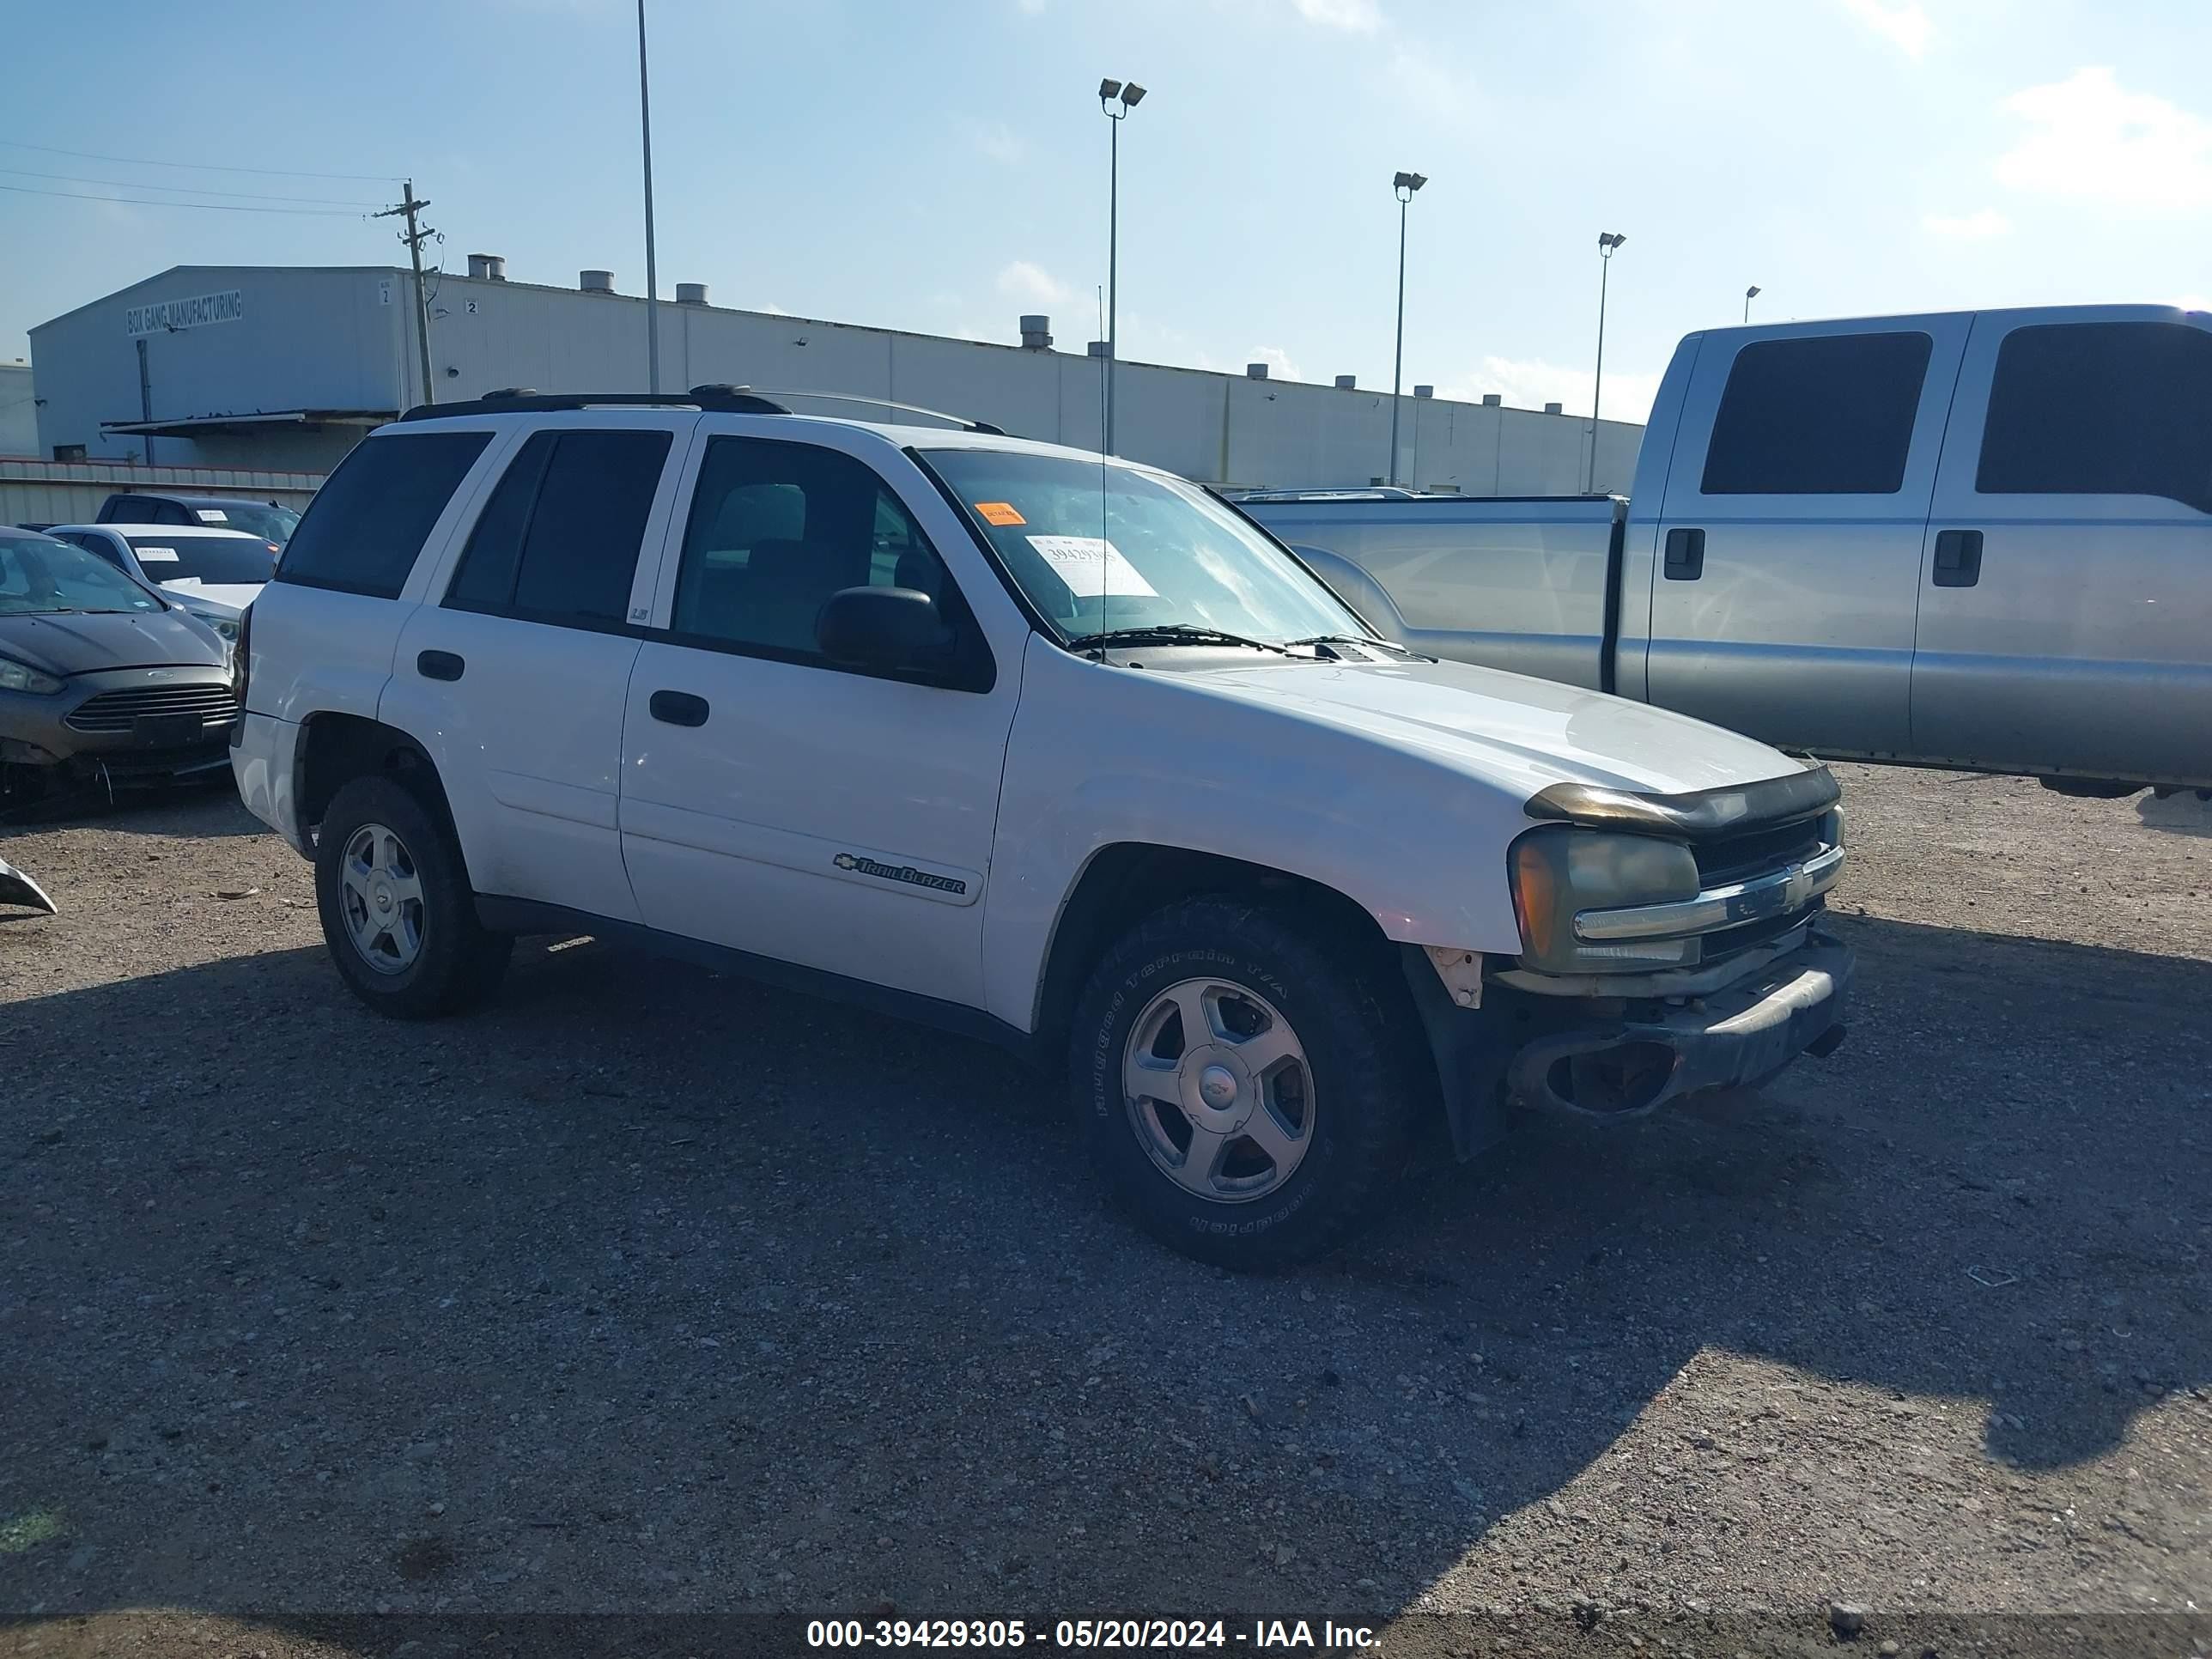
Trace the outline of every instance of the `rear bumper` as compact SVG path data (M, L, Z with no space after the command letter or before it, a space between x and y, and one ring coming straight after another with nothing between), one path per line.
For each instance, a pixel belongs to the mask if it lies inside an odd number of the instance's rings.
M229 761L243 805L304 856L313 856L297 820L296 792L298 745L302 728L298 724L249 710L242 714L229 737Z
M1509 1091L1528 1103L1587 1116L1638 1116L1680 1097L1717 1088L1756 1085L1772 1076L1808 1049L1825 1054L1839 1043L1856 963L1851 948L1817 933L1756 974L1723 990L1677 1005L1661 1002L1630 1003L1618 1015L1554 1029L1519 1048L1506 1066Z

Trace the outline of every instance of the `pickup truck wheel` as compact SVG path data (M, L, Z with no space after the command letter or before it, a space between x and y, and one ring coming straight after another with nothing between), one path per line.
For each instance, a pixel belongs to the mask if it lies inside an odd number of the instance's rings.
M356 996L380 1012L404 1018L433 1018L460 1011L489 995L501 979L512 950L512 939L489 933L478 923L462 861L448 832L412 790L389 777L360 777L341 787L324 817L317 847L317 896L323 930L334 964Z
M1116 1193L1149 1229L1178 1251L1231 1268L1269 1268L1300 1261L1332 1248L1358 1224L1404 1164L1410 1120L1420 1096L1407 1073L1384 996L1336 950L1281 913L1224 896L1176 903L1136 926L1101 961L1079 1004L1071 1047L1075 1090L1096 1161Z

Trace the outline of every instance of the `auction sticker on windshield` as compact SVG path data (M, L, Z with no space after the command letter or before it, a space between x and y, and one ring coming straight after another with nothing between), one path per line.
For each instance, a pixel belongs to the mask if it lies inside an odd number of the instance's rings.
M1011 503L998 501L975 502L975 511L990 525L995 527L1008 527L1024 525L1028 521Z
M1078 596L1158 597L1157 592L1112 543L1104 538L1061 535L1030 535L1026 538L1073 593Z
M134 549L141 562L181 562L179 554L173 547L140 545Z

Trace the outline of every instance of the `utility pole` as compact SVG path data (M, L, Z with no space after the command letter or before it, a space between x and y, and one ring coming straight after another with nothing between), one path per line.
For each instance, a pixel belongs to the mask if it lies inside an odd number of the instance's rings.
M436 234L432 228L418 226L417 214L430 204L415 197L410 179L404 181L404 198L402 204L369 216L374 217L405 216L407 230L398 238L410 247L418 336L419 356L424 404L436 404L428 337L429 317L420 252L423 242Z
M1428 181L1424 175L1400 170L1394 177L1394 191L1401 207L1401 239L1398 285L1396 338L1394 362L1390 451L1387 480L1391 486L1397 486L1399 473L1399 443L1406 263L1407 207L1413 195Z
M647 79L645 0L638 0L637 11L647 277L647 315L648 342L648 392L657 397L661 390L657 310L658 296L650 132L649 95Z

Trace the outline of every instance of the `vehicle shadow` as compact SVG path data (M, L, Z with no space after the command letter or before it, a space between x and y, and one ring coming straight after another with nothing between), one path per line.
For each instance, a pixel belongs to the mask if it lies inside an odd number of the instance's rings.
M1771 1086L1610 1129L1535 1123L1478 1168L1420 1179L1377 1235L1305 1272L1254 1279L1194 1267L1146 1243L1095 1200L1054 1085L981 1047L588 943L531 941L493 1006L442 1025L388 1024L345 1000L319 948L234 958L2 1009L0 1346L16 1357L0 1440L0 1614L54 1617L162 1604L308 1629L289 1613L739 1612L1401 1612L1432 1595L1496 1605L1574 1584L1617 1602L1726 1601L1738 1571L1909 1595L1925 1529L1964 1506L2039 1507L2116 1450L2167 1390L2212 1381L2204 1097L2212 963L1839 918L1863 957L1852 1041ZM1778 1505L1798 1560L1746 1567L1736 1542Z
M12 836L89 824L105 831L200 838L268 834L267 827L253 818L237 799L234 784L226 771L204 781L108 792L88 787L46 799L15 804L0 801L0 847Z

